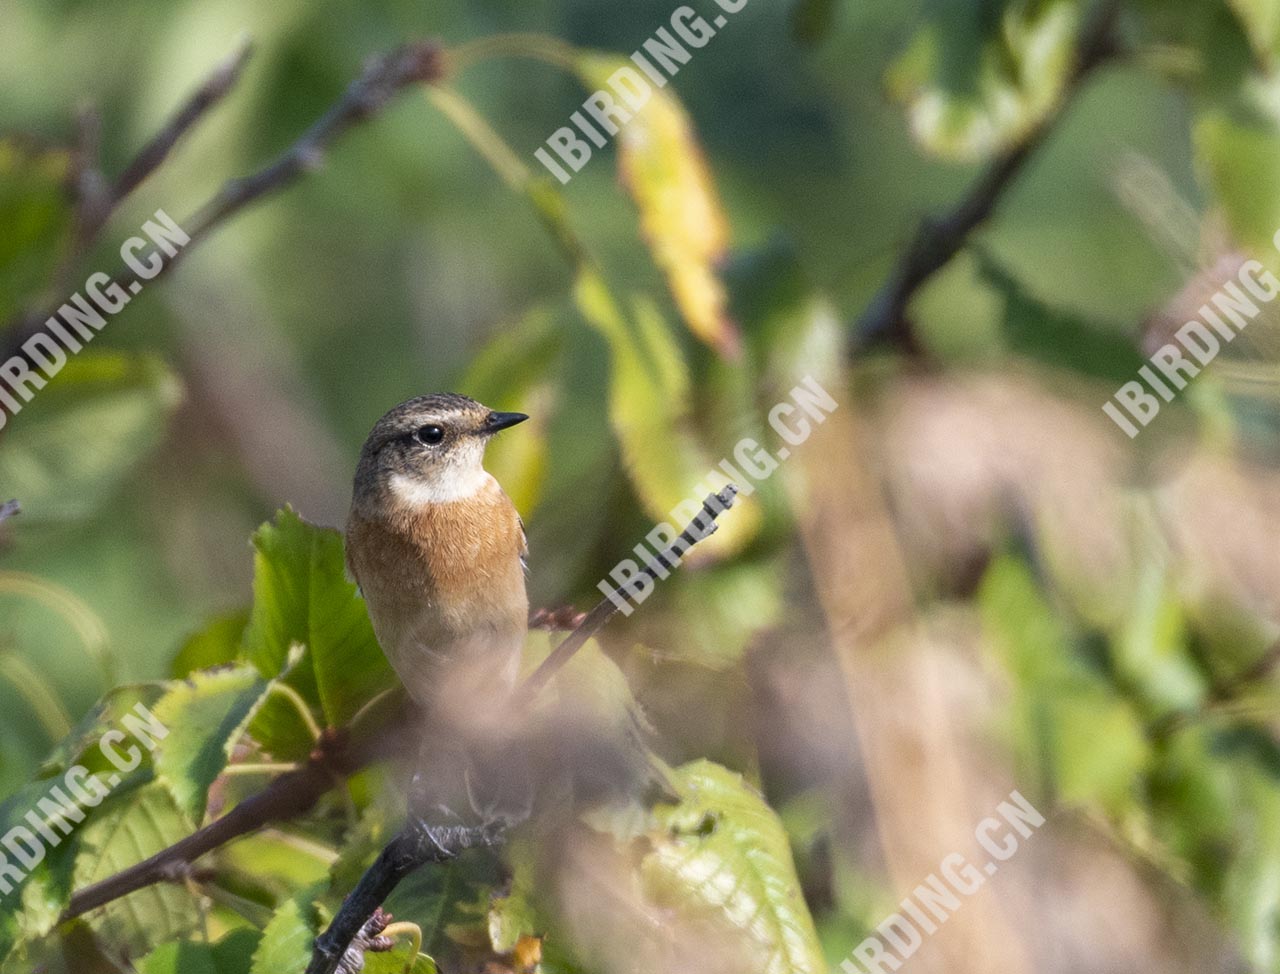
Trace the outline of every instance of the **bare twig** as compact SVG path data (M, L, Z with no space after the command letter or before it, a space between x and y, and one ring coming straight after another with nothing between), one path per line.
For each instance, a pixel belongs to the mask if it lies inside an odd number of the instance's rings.
M527 706L533 698L587 641L600 631L631 597L642 594L632 588L634 582L602 600L582 619L574 630L535 670L516 691L517 706ZM681 559L694 545L717 531L716 519L733 505L739 488L731 484L705 499L701 510L668 549L657 557L656 564L651 562L641 567L641 572L647 580L656 580L678 566Z
M996 157L957 206L944 216L925 218L885 285L873 298L855 330L855 351L886 342L915 355L921 351L907 316L908 305L918 290L957 255L973 232L990 218L1036 150L1041 147L1074 100L1090 73L1116 55L1114 28L1120 5L1118 0L1104 0L1093 12L1080 34L1075 67L1057 107L1022 139Z
M155 136L144 146L116 180L111 190L110 198L113 205L124 199L165 161L171 151L183 136L230 92L239 78L252 52L252 42L246 38L240 43L239 47L221 62Z
M305 974L334 974L357 933L362 930L397 884L420 866L449 860L468 847L498 845L503 839L502 826L432 828L411 815L410 822L363 875L354 892L346 899L330 927L316 940L314 954ZM627 599L643 593L627 585L599 602L566 638L515 691L516 707L527 706L560 668L626 604ZM731 484L704 499L702 508L669 548L639 570L647 580L656 580L677 567L687 551L717 530L717 518L732 506L739 489Z
M55 291L70 289L76 268L97 239L101 230L120 202L160 166L183 135L188 131L232 89L248 59L251 49L247 40L219 65L152 139L145 145L112 184L100 169L101 117L95 107L82 108L77 117L77 134L71 185L75 201L74 225L69 246L54 277ZM37 322L48 316L32 316Z
M100 167L102 118L97 109L91 106L84 106L77 112L75 148L73 152L71 181L75 204L71 241L54 279L59 290L68 287L72 273L83 255L91 245L112 207L107 181Z
M75 893L61 919L66 921L157 882L169 881L206 853L275 821L284 821L304 814L343 777L363 767L384 749L389 730L362 746L347 747L339 740L322 738L320 750L300 770L280 776L258 794L240 803L224 816L148 859ZM431 858L474 845L493 844L501 839L491 828L477 830L455 829L430 830L427 838L439 843L434 852L423 848L424 838L401 835L387 848L357 888L360 898L353 893L354 906L338 915L349 928L336 928L338 918L325 944L333 948L342 935L347 937L346 945L405 874L399 870L416 856L427 855L418 865L443 859ZM625 593L617 593L596 606L517 691L528 701L625 603ZM731 507L738 489L731 485L704 500L703 508L667 551L656 558L657 565L673 570L692 546L714 533L718 516ZM16 512L16 501L0 507L0 521ZM659 578L658 568L652 562L641 569L648 578ZM389 881L390 885L376 902L369 898ZM402 722L393 720L388 726L402 726Z
M353 126L376 116L401 91L416 84L434 82L442 76L444 65L441 46L434 39L407 43L369 61L358 79L350 85L340 100L275 161L253 175L227 181L215 196L182 225L192 240L181 253L188 253L194 245L227 219L267 194L281 190L306 173L318 168L328 147Z
M370 60L358 78L347 89L339 100L284 153L256 173L227 181L212 198L179 225L190 238L182 250L163 263L151 281L165 275L226 220L267 195L280 191L320 165L327 149L350 128L377 115L398 93L415 84L436 81L444 70L442 49L435 40L409 42ZM142 151L117 183L117 192L131 179L134 186L159 165L174 143L221 97L221 86L230 87L238 75L243 55L224 63L163 130ZM22 344L42 329L50 313L22 315L0 352L0 362L21 351ZM142 283L137 271L127 266L115 270L109 281L127 289L131 284Z

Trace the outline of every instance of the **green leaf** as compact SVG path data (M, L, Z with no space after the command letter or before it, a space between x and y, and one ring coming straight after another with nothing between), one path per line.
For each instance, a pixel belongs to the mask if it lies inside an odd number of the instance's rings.
M326 880L339 854L327 841L307 834L281 828L264 831L240 839L217 851L216 867L221 881L253 902L275 904L286 899L300 889L313 887ZM354 887L358 874L344 890L344 894Z
M249 974L303 974L312 954L313 941L320 932L320 921L312 901L315 890L306 890L293 897L280 906L264 930L254 955Z
M91 772L114 772L115 768L98 746L105 732L123 727L126 721L136 719L149 720L146 713L172 685L166 682L149 683L124 684L106 693L87 713L41 765L40 777L50 777L62 773L74 765L82 765ZM150 747L142 748L144 763L139 773L145 773L150 764Z
M1197 155L1228 224L1232 239L1251 253L1259 256L1273 253L1272 240L1280 221L1280 194L1273 174L1280 169L1280 128L1273 119L1258 111L1232 112L1221 108L1203 111L1195 122L1194 133Z
M1237 0L1133 0L1131 8L1138 16L1135 22L1140 28L1142 48L1151 52L1150 62L1159 68L1163 57L1170 82L1184 84L1197 94L1234 100L1242 85L1256 70L1258 60L1251 33L1233 8ZM1240 0L1241 9L1252 0ZM1260 0L1266 5L1272 0Z
M946 158L964 160L982 159L1021 141L1056 108L1072 71L1080 12L1077 0L1012 0L1006 3L974 3L969 0L934 0L929 5L929 21L890 71L888 81L891 92L907 106L913 135L927 150Z
M111 876L187 837L194 829L192 821L183 814L166 788L153 784L110 796L78 830L73 885L78 890ZM137 956L156 944L181 937L193 930L201 917L196 899L183 886L164 883L141 889L90 914L87 921L102 941L113 949Z
M820 44L829 36L836 16L837 0L793 0L789 18L792 35L798 43L813 46Z
M415 923L421 928L423 949L430 955L441 956L456 951L458 942L471 943L471 935L478 930L482 937L487 920L487 907L492 890L499 880L495 859L482 850L473 850L448 863L420 870L403 882L388 899L386 908L397 920Z
M495 953L508 954L515 951L522 938L540 935L542 925L538 917L535 903L537 892L535 888L532 849L509 848L508 859L514 862L514 876L503 894L491 897L488 913L488 929L490 944Z
M1055 368L1072 370L1080 374L1100 378L1117 385L1132 380L1145 362L1133 340L1103 323L1089 321L1080 315L1051 307L1031 294L1010 274L985 253L978 253L981 277L1005 299L1005 311L1001 323L1007 347L1013 352Z
M262 937L256 930L240 929L227 935L215 944L189 941L182 941L165 944L157 948L138 963L138 974L248 974L253 955Z
M1150 561L1141 568L1134 599L1127 619L1113 639L1113 656L1118 673L1151 708L1156 717L1193 710L1202 703L1208 689L1187 649L1190 639L1187 620L1174 584L1163 566Z
M242 638L248 622L248 610L218 616L186 640L178 652L170 667L171 676L176 679L183 679L195 672L234 662L239 658L242 646Z
M555 368L561 358L564 334L552 313L536 308L500 332L474 359L461 384L475 399L496 410L525 412L531 417L516 436L494 438L486 448L485 465L500 483L517 508L527 518L537 508L547 477L548 434L558 398Z
M438 967L429 955L418 953L411 966L407 966L412 945L405 939L401 939L391 951L366 953L362 974L438 974Z
M1239 18L1245 29L1252 47L1262 61L1274 65L1277 53L1280 52L1280 3L1275 0L1228 0L1230 6Z
M375 638L364 603L345 574L342 536L335 530L312 526L288 508L254 534L255 558L254 603L245 637L245 654L264 677L277 677L286 667L292 646L306 646L307 653L283 682L297 690L328 726L341 727L376 695L395 685L395 677ZM285 702L273 699L263 707L251 730L255 738L278 757L304 758L315 744Z
M47 935L56 925L70 898L73 885L70 866L75 846L74 838L64 840L58 848L47 849L43 860L22 880L15 881L13 890L0 894L0 959L9 958L17 948L17 958L25 957L24 946L33 940ZM40 800L59 797L51 793L51 788L60 782L36 781L20 790L0 806L0 835L7 835L18 826L31 831L31 822L24 818L29 811L38 810Z
M123 485L134 466L160 444L168 420L182 398L180 383L166 367L153 358L86 351L68 359L61 371L9 423L0 439L0 482L9 495L22 497L24 525L71 521L89 517Z
M209 788L225 768L235 747L269 689L270 683L262 679L253 667L244 666L208 673L198 673L168 692L155 706L154 713L171 732L160 744L155 762L158 781L170 790L181 809L196 823L203 821Z
M1040 590L1025 563L1005 555L991 563L980 587L979 602L992 648L1013 679L1015 693L1010 715L1010 732L1024 762L1040 780L1054 782L1066 803L1096 804L1117 817L1133 813L1136 787L1151 758L1151 747L1141 720L1118 690L1108 683L1082 653L1077 635L1070 630Z
M649 847L640 864L641 885L647 897L658 906L707 919L729 933L750 957L749 969L784 974L817 974L828 970L794 867L789 842L778 816L741 776L704 759L683 766L675 772L683 797L680 804L659 806L655 811L658 828L648 835Z
M567 777L563 787L542 780L539 792L556 802L566 794L575 793L580 801L606 803L609 807L599 809L600 822L618 816L629 821L654 786L670 791L669 770L653 754L649 745L653 730L620 667L605 654L597 642L589 640L538 694L527 735L532 745L544 755L535 774L560 773ZM536 630L527 637L523 665L529 672L551 651L551 634Z

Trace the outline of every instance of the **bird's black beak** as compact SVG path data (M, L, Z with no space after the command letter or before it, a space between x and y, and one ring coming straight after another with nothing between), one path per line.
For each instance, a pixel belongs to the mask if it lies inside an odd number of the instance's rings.
M485 435L490 435L523 422L530 418L526 414L511 412L491 412L485 421L482 431Z

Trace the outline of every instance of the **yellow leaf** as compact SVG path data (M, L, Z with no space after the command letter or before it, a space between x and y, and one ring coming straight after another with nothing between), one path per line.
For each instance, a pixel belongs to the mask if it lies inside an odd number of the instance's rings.
M685 110L670 89L657 89L650 85L648 97L617 135L620 179L639 211L641 229L657 266L663 271L677 306L694 335L725 357L736 357L740 348L738 328L729 316L727 292L715 269L725 255L729 244L729 227L708 166ZM619 58L590 54L579 57L579 70L588 85L610 91L609 79L621 68L636 71L630 62Z

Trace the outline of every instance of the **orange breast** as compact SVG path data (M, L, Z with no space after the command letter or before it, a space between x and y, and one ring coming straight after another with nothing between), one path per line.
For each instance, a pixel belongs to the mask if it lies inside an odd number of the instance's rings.
M347 529L347 561L364 594L379 638L392 661L414 651L410 643L447 656L450 642L470 640L479 633L524 633L528 610L521 556L526 546L517 511L495 482L472 498L459 501L398 508L375 518L352 513Z

